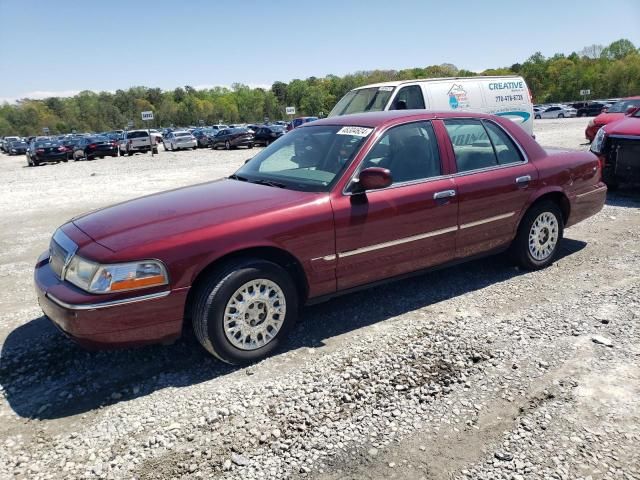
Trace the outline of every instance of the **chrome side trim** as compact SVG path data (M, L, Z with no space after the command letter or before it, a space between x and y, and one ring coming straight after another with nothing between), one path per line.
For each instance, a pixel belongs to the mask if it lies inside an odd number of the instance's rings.
M53 295L49 293L46 293L46 297L61 307L70 310L79 311L94 310L114 307L156 299L163 298L169 295L172 291L163 291L156 293L135 297L98 303L88 304L69 304L57 298Z
M311 261L316 261L320 260L327 261L332 261L336 259L336 255L334 254L330 254L332 255L329 255L321 257L312 258Z
M495 221L504 219L512 217L517 212L511 212L499 215L468 223L460 225L459 229L464 229L469 228L488 223Z
M392 241L372 245L344 252L338 253L338 257L342 258L390 247L399 245L435 236L457 231L458 227L456 226L446 228L404 238Z
M607 190L607 187L601 187L599 188L598 188L588 192L576 195L577 200L578 199L591 195L595 193L600 193Z

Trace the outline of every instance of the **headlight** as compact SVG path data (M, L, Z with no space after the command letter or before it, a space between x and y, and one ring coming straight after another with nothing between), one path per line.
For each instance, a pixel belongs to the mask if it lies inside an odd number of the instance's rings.
M11 149L12 152L16 152L16 149Z
M160 261L150 260L117 264L101 265L87 260L75 255L66 269L65 279L82 289L92 293L104 293L128 291L168 284L168 277L165 266Z
M603 126L598 131L591 145L590 150L594 153L598 154L603 153L603 150L606 137L606 133Z

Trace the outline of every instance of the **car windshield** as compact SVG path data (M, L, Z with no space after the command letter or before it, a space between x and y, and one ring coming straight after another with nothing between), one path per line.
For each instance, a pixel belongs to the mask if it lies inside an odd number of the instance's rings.
M640 99L635 99L631 100L627 100L618 102L609 107L607 113L625 113L628 108L631 107L640 106Z
M104 142L110 142L109 138L105 136L96 136L88 139L89 141L93 143Z
M23 141L12 141L14 142L10 142L12 146L24 146L27 144Z
M329 114L329 117L357 113L376 111L382 111L386 105L393 92L396 87L383 86L377 87L364 88L350 91L339 101Z
M272 126L267 128L273 132L283 132L285 131L284 127L280 126Z
M54 147L59 145L59 143L57 142L36 142L35 145L36 148L41 148Z
M173 136L178 137L187 137L191 136L191 133L187 132L177 132L173 134L175 135Z
M319 192L329 191L342 172L352 160L366 138L374 130L371 128L322 125L324 126L311 126L297 129L280 138L277 142L270 145L242 167L230 178L297 190Z

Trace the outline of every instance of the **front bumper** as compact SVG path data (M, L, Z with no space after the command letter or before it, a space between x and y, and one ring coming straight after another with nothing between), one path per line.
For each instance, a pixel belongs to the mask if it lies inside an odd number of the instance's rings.
M143 293L139 291L129 292L129 296L93 295L82 291L57 277L49 265L48 253L44 252L39 258L34 271L35 286L39 304L45 315L64 333L85 348L119 348L171 341L179 337L182 330L184 310L188 289L152 291Z

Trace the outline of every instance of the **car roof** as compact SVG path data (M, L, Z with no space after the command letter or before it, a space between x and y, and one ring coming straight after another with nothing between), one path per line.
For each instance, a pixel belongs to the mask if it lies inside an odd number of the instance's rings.
M466 79L479 80L493 79L504 78L521 78L517 75L499 75L497 76L483 76L461 77L447 77L427 78L408 80L403 80L384 82L370 84L355 88L353 89L356 90L366 88L378 87L385 86L390 86L394 87L406 84L428 81L437 81L460 80Z
M487 119L492 117L491 115L464 111L455 112L437 111L433 111L418 109L416 110L398 110L374 112L360 113L331 117L314 121L300 126L299 128L309 128L321 125L335 125L354 126L377 127L405 119L408 120L430 120L438 118L483 118Z

